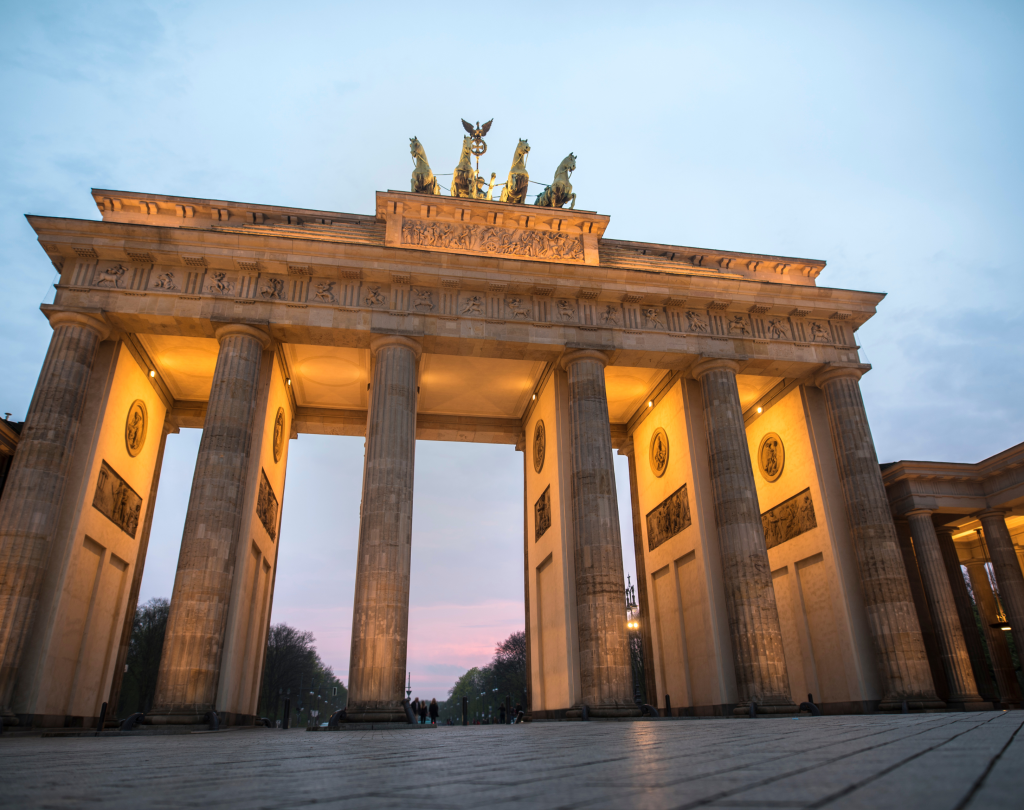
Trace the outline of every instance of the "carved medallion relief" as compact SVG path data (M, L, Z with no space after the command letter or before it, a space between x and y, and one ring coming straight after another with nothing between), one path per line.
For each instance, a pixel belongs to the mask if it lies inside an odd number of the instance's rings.
M544 422L538 419L535 430L533 445L533 460L536 473L540 473L543 468L546 452L546 434Z
M767 548L771 549L812 529L817 526L813 502L808 488L764 513L761 517Z
M684 484L650 512L646 515L649 551L653 550L691 525L691 516L688 501L687 486Z
M285 439L285 416L283 408L279 408L276 415L275 419L273 437L273 455L275 463L279 462L281 458Z
M541 537L551 525L551 515L550 486L548 486L537 501L535 505L535 542L539 540Z
M667 468L669 457L669 444L667 435L664 429L659 427L654 432L651 439L649 454L651 469L655 476L659 478L663 476Z
M125 429L125 441L128 454L132 457L138 456L144 446L148 419L145 403L141 400L135 400L130 407L127 415Z
M104 459L101 465L94 496L93 506L128 535L135 538L140 516L142 499Z
M767 433L760 442L757 457L758 469L763 477L770 483L777 481L783 472L785 460L785 449L782 441L777 433Z
M261 469L261 477L256 510L258 518L272 541L276 540L277 522L279 504L264 470Z

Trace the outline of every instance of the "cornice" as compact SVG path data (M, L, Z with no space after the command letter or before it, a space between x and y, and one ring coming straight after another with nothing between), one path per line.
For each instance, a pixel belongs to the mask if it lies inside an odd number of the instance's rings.
M793 285L711 275L687 275L649 270L545 263L391 248L366 243L332 242L283 234L274 236L119 222L31 216L27 217L52 262L60 269L70 260L85 259L204 267L232 272L242 269L249 272L388 280L393 276L408 276L410 283L427 284L440 278L445 286L466 289L486 289L489 285L502 284L510 292L538 291L552 297L573 297L647 305L713 309L771 317L804 317L842 322L855 330L873 315L884 294L823 287Z

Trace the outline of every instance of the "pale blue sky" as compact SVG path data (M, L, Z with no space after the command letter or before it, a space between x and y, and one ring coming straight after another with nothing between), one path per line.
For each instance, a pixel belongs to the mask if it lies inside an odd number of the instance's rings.
M0 409L23 419L50 334L37 306L52 295L53 271L22 214L99 218L88 190L97 187L371 213L374 190L408 187L408 137L419 136L436 172L451 172L461 143L460 117L495 121L481 168L505 175L517 139L530 138L532 178L545 179L568 151L576 152L578 205L611 215L610 237L826 259L820 285L882 291L889 295L857 337L874 369L862 382L880 457L976 461L1022 440L1021 150L1024 8L1020 3L518 3L502 5L422 3L16 3L0 2L0 270L6 302L0 325ZM491 643L522 620L522 457L510 448L421 442L417 450L411 666L415 684L439 698L461 666L486 660ZM274 617L315 631L326 657L346 680L361 458L360 440L302 436L292 447ZM199 433L171 436L143 596L169 595ZM624 541L630 545L628 511L623 513Z

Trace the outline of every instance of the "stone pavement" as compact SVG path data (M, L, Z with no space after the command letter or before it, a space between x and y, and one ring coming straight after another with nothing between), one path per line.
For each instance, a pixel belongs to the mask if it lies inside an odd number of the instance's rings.
M482 727L310 733L300 730L243 729L194 735L51 738L0 736L0 806L24 808L107 807L301 808L313 804L335 808L563 808L818 807L841 808L1021 808L1024 804L1024 712L938 714L614 722L571 722Z

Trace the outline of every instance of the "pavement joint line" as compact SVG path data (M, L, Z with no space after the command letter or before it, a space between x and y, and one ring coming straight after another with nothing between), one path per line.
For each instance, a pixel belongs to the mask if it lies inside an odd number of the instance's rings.
M913 734L906 735L895 740L878 745L870 746L802 768L773 776L754 783L722 791L713 796L676 806L673 810L688 810L695 807L705 806L711 803L745 791L771 784L780 780L817 769L869 751L876 750L898 742L902 742L925 733L934 727L930 727ZM873 777L828 797L824 801L829 801L867 784L885 773L881 772ZM890 770L935 748L984 724L980 723L971 728L915 755L887 770ZM806 806L810 808L825 806L821 801ZM878 736L874 734L867 736Z
M969 790L968 794L957 804L954 810L963 810L978 792L997 763L1012 743L1024 725L1024 721L1021 721L1018 726L998 753L991 761Z
M807 806L811 810L815 808L823 807L841 797L852 793L862 788L902 766L924 755L945 745L961 736L967 734L992 722L1002 715L998 715L978 723L973 726L891 765L865 779L858 782Z

